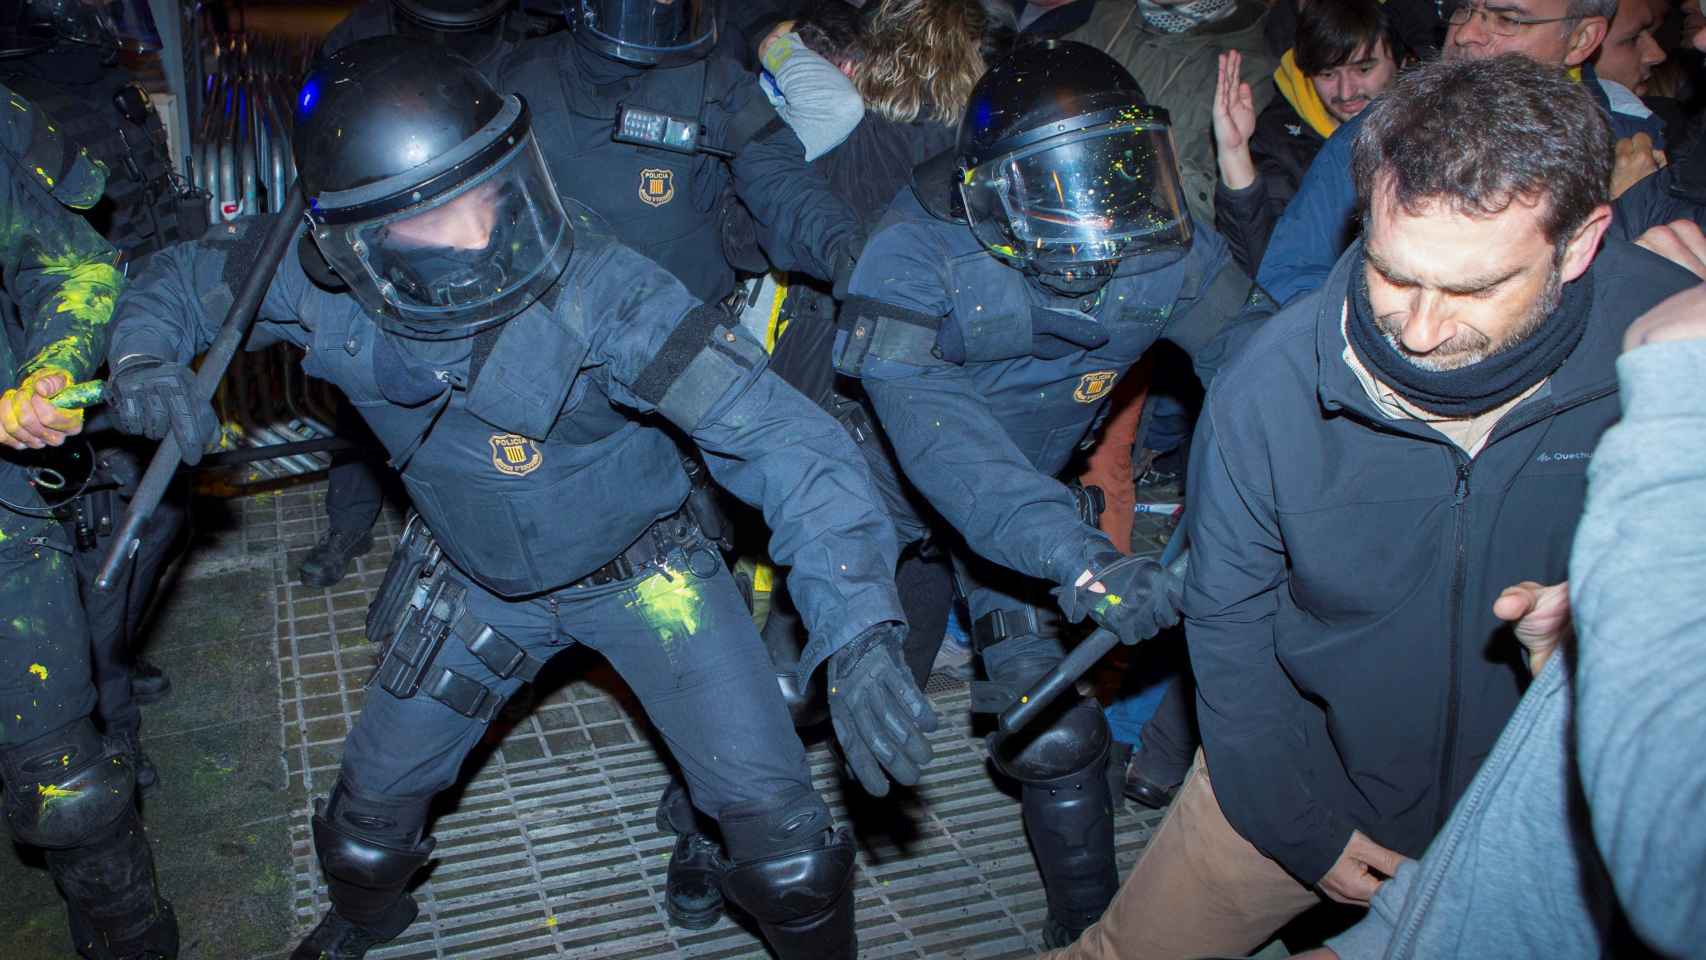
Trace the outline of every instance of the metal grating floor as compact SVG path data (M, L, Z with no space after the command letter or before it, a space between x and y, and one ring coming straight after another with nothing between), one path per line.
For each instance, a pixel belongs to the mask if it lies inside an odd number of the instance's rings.
M768 956L754 932L726 918L711 930L692 932L669 927L660 900L672 838L654 827L654 804L665 782L664 767L642 718L619 679L595 657L570 653L566 680L545 694L532 713L499 738L494 733L469 761L461 794L441 806L434 866L416 893L422 915L401 939L369 955L375 958L758 958ZM938 674L928 691L945 723L933 739L936 757L920 790L896 806L845 792L828 743L810 744L814 778L840 823L852 822L860 842L857 912L864 958L1002 958L1028 956L1037 949L1044 899L1019 821L1017 795L1000 792L988 772L981 736L972 734L966 685ZM381 575L400 524L390 511L381 519L374 549L358 562L358 572L331 590L305 588L293 578L295 564L324 528L321 485L241 501L241 550L247 557L273 552L280 575L275 578L283 758L289 781L292 910L299 934L310 928L327 903L312 852L309 825L312 797L326 794L335 780L343 739L359 709L375 653L361 633L365 606ZM1129 867L1161 815L1126 805L1116 817L1121 874Z

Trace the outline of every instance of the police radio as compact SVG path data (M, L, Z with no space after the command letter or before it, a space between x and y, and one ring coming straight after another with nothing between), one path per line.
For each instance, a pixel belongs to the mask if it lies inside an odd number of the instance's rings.
M655 148L688 155L703 154L729 159L734 157L732 152L701 143L702 126L696 119L676 116L658 111L623 104L619 107L612 135L612 141Z

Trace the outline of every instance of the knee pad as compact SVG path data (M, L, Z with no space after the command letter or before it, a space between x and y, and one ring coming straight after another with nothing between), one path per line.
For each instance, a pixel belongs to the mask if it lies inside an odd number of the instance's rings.
M818 916L835 907L848 893L854 869L855 852L850 833L843 829L833 834L820 831L813 837L814 847L753 859L738 859L724 875L722 881L725 896L765 925L785 925Z
M357 886L377 889L394 888L401 890L415 870L424 865L435 844L431 838L422 838L429 798L391 798L360 795L340 780L327 801L319 805L312 826L317 855L328 878Z
M48 849L75 848L134 809L135 776L126 753L107 746L86 717L31 741L0 749L0 772L6 784L4 807L8 824L19 842Z
M1111 743L1111 733L1102 709L1092 701L1079 699L1040 729L1035 726L1010 733L998 732L990 735L989 745L991 760L1001 772L1025 784L1044 784L1075 774L1103 761Z
M762 859L780 854L818 848L831 828L830 810L810 786L800 785L775 796L760 800L739 802L725 806L716 816L729 854L736 863Z

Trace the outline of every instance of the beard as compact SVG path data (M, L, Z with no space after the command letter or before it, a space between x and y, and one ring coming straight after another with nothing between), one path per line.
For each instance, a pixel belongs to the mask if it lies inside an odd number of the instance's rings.
M1518 346L1536 333L1560 304L1562 297L1561 264L1555 261L1541 294L1530 306L1521 320L1497 343L1479 330L1465 329L1444 343L1425 353L1416 353L1405 346L1402 340L1402 323L1397 315L1375 316L1375 324L1378 330L1399 355L1418 368L1433 372L1449 372L1476 364Z

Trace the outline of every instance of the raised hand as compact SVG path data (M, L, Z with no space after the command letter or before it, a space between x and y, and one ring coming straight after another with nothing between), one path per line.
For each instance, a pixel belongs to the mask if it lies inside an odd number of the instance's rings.
M1220 54L1216 88L1213 103L1212 119L1221 179L1232 190L1244 189L1254 182L1256 174L1249 146L1257 122L1251 87L1240 79L1242 56L1238 51L1225 51Z

